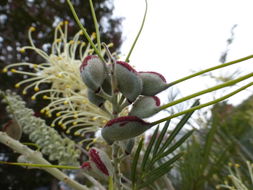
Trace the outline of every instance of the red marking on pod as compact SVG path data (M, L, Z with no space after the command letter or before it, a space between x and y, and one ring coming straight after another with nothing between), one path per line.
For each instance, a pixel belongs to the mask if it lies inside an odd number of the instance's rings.
M154 74L158 76L166 83L166 81L165 77L161 74L156 72L150 71L144 72L146 71L142 71L138 73L149 73Z
M137 71L131 67L128 63L121 61L117 61L116 63L122 66L132 72L137 73Z
M82 63L80 67L80 71L82 72L83 70L87 65L89 60L91 59L98 58L96 55L90 55L86 57L85 58Z
M160 106L160 99L156 96L152 96L152 97L155 101L156 102L156 106Z
M89 154L90 157L92 161L96 164L97 168L101 171L106 175L109 176L109 173L106 167L100 158L99 153L94 149L90 149Z
M108 127L116 123L124 122L123 123L119 125L122 126L123 126L129 122L133 121L135 122L139 122L144 124L148 124L148 123L138 117L134 116L124 116L120 117L113 119L108 122L107 123L105 126L106 127Z
M83 165L82 163L81 168L84 168L91 169L91 166L89 162L83 162Z

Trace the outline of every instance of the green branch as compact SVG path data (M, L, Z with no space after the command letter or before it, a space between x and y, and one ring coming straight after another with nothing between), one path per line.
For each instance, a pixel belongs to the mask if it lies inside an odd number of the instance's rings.
M249 87L253 85L253 82L252 82L248 84L228 94L222 97L217 99L198 106L196 106L192 108L185 110L170 116L164 118L151 123L152 125L153 126L168 120L185 114L189 112L190 112L209 106L215 104L228 98L236 94Z
M222 84L218 85L215 86L207 89L190 95L177 100L164 105L160 107L159 107L157 111L160 111L167 108L177 104L193 98L204 94L209 93L213 91L218 90L222 88L224 88L235 84L249 78L253 76L253 73L252 73L245 75L237 79L231 80Z
M172 86L179 83L189 79L203 74L208 72L222 68L228 66L241 62L245 61L249 59L253 58L253 55L249 55L249 56L232 61L227 63L221 64L218 65L204 70L198 72L182 78L172 82L168 84L168 87Z
M80 167L70 166L58 165L54 165L38 164L28 163L12 162L0 161L0 164L14 165L19 166L35 167L38 168L52 168L67 169L80 169Z
M86 30L81 23L79 18L78 17L74 8L71 2L69 1L71 0L67 0L67 2L69 6L74 17L74 18L81 29L86 38L91 45L94 50L99 57L104 63L105 61L102 55L101 56L101 52L97 49L95 45L92 41Z
M129 62L129 59L134 48L136 44L141 33L144 26L144 25L146 18L148 6L147 0L145 0L145 4L146 8L145 6L145 11L141 26L135 39L126 58L125 61L125 62Z
M101 47L100 36L99 27L96 16L95 11L92 0L89 0L91 11L92 15L95 28L96 31L97 43L99 51L101 52Z

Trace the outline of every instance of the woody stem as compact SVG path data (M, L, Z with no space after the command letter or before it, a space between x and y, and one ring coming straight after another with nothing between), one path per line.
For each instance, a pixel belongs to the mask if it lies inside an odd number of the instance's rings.
M22 144L18 141L13 139L3 132L0 132L0 142L4 144L14 150L14 151L26 156L31 162L44 165L51 165L51 163L50 163L41 156L26 146ZM56 168L42 168L49 173L75 190L88 190L88 188L86 186L82 185L70 178L65 174L63 172Z

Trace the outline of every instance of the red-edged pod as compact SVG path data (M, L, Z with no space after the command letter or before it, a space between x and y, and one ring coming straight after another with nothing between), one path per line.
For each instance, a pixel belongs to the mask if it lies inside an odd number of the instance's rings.
M117 86L119 90L127 99L129 103L131 103L135 101L137 97L141 94L142 90L142 81L138 74L128 63L120 61L117 61L116 64L115 73L116 71Z
M156 72L139 72L139 75L142 80L143 86L141 94L147 96L153 96L164 90L168 88L168 83L167 85L166 80L163 75L160 74Z
M135 101L131 110L129 114L129 115L136 116L140 118L146 118L152 116L158 112L158 109L160 105L160 99L158 97L154 96L141 96Z
M96 92L99 91L99 90L103 83L106 77L106 71L105 67L103 63L98 57L94 55L89 55L91 56L87 56L83 61L80 67L80 71L83 82L85 83L88 88Z
M85 170L96 178L103 179L107 181L108 181L108 177L113 175L113 167L110 159L107 154L103 151L94 147L89 150L89 162L84 162L81 167L81 168L85 169Z
M110 120L104 127L101 132L102 136L108 144L112 144L115 141L119 141L129 139L137 136L143 133L151 127L153 126L149 123L135 116L122 116L124 117L119 117L115 119Z

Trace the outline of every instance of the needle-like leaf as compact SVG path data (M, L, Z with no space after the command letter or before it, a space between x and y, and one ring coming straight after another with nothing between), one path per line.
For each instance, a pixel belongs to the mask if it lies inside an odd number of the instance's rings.
M142 171L143 170L145 170L146 163L148 162L149 156L153 147L155 140L156 140L159 129L159 125L154 132L148 145L144 155L143 158L141 166Z
M131 175L132 185L133 189L135 189L136 180L137 166L141 150L142 150L144 138L143 140L143 137L139 143L138 147L135 153L132 165L131 171Z
M184 115L184 116L177 125L168 138L160 149L159 148L158 154L161 154L172 142L175 138L175 136L179 133L182 128L186 123L189 119L193 113L193 112L194 111L190 112ZM197 106L198 104L199 106L199 100L196 100L192 106L193 107Z
M180 153L174 156L174 157L170 159L166 162L162 164L158 167L156 169L152 170L144 176L147 176L147 178L146 178L144 183L140 184L137 189L140 189L151 184L156 180L158 179L162 176L169 172L169 171L172 167L172 164L180 158L183 154L184 153Z
M166 122L158 138L155 143L155 146L153 150L153 156L155 156L158 150L165 135L169 126L170 122L170 120L166 121Z

